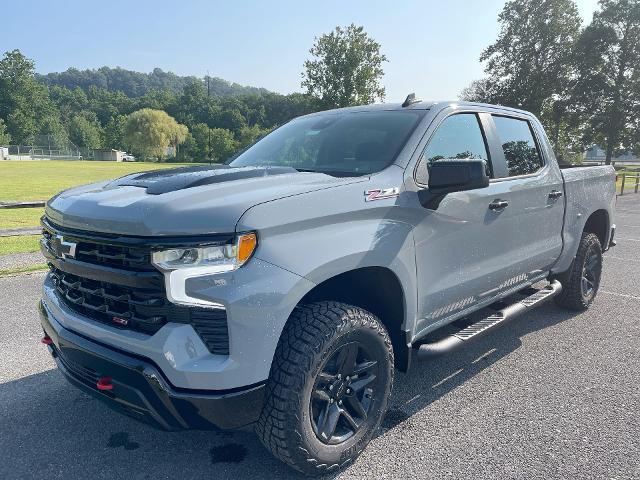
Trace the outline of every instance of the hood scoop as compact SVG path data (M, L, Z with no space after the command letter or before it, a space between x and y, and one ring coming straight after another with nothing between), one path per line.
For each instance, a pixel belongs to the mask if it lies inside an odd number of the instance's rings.
M198 166L153 171L125 176L106 185L105 189L122 186L133 186L145 188L148 194L157 195L200 186L239 180L294 173L298 171L291 167L231 167L224 165Z

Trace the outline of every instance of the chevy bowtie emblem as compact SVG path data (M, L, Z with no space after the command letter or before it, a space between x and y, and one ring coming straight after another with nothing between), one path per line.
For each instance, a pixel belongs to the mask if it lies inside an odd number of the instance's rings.
M390 187L388 188L380 188L368 190L364 192L365 196L365 201L369 201L380 200L398 197L399 195L399 187Z
M77 243L68 241L65 241L62 235L56 235L52 236L49 242L50 248L54 254L57 258L75 258L76 252Z

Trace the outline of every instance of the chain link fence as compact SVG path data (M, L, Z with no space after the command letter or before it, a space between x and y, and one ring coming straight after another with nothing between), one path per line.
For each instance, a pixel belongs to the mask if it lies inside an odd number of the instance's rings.
M51 135L39 135L34 137L27 143L16 145L0 145L0 160L91 160L96 159L96 151L92 149L79 147L67 140L61 142Z
M7 147L0 147L0 160L80 160L89 158L93 159L93 151L86 149L60 149L50 148L44 145L10 145Z

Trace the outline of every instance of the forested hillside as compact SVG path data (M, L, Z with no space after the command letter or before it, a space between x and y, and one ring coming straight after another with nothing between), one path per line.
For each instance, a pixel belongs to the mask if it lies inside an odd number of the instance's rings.
M49 87L54 86L64 87L70 89L80 88L86 92L92 87L113 91L120 91L130 97L140 97L154 90L167 90L176 94L181 92L185 86L200 79L194 76L180 76L170 72L166 72L159 68L155 68L151 73L143 73L124 69L119 67L113 68L104 66L98 69L79 70L75 68L70 68L63 72L55 72L44 75L36 75L37 79ZM266 93L267 89L244 86L215 77L208 77L210 92L215 95L225 96L254 93Z
M171 118L168 125L156 124L143 137L153 144L152 134L166 127L159 139L162 145L180 145L176 159L180 161L222 161L275 127L293 118L322 108L321 100L311 95L297 93L282 95L260 88L246 87L217 78L182 77L158 68L149 74L105 67L95 70L70 69L65 72L35 75L35 63L17 50L5 53L0 62L0 145L32 145L42 142L51 148L62 149L70 145L86 149L109 148L132 151L142 158L150 158L144 153L154 149L152 145L136 148L139 142L131 141L135 135L127 136L127 126L131 127L134 113L142 111L137 118L143 125L147 119L166 119L158 111L166 112ZM185 132L183 128L175 129L175 122L186 127L186 136L180 134L180 142L174 136L175 131ZM154 155L153 158L166 159L166 155Z

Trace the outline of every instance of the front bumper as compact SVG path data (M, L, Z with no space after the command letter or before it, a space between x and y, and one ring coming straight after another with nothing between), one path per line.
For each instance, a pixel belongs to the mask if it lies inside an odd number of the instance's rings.
M238 428L256 421L261 411L264 393L264 383L237 389L218 391L191 390L173 387L163 376L160 371L151 361L125 353L88 339L63 327L56 320L44 303L40 301L39 312L44 333L53 341L48 347L60 370L71 383L85 392L105 402L112 408L139 420L167 430L220 428L227 429ZM97 389L98 379L106 376L111 377L113 389L106 391Z

